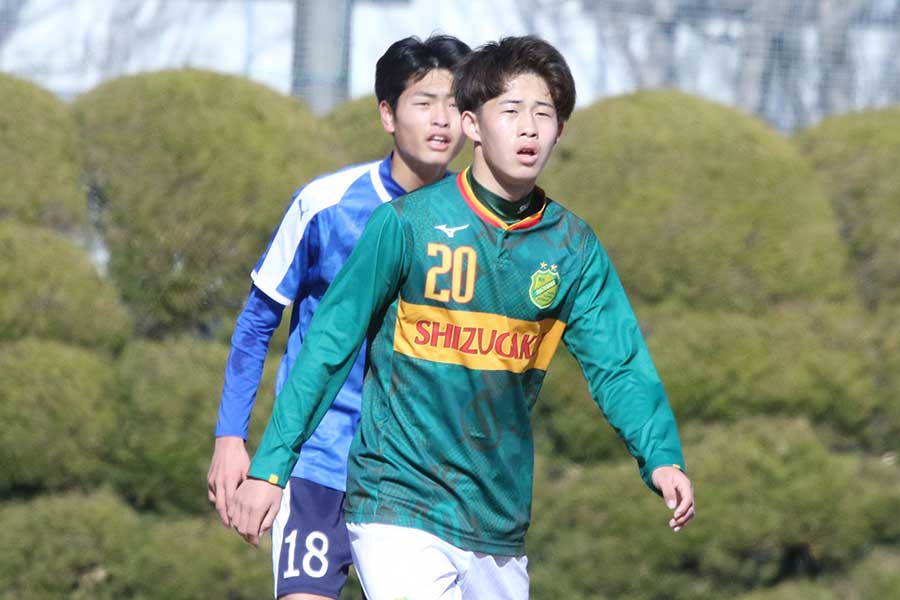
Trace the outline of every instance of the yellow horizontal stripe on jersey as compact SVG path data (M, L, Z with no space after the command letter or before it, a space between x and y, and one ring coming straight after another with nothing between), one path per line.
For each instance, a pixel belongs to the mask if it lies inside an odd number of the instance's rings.
M535 368L547 370L565 329L565 323L555 319L532 321L513 319L496 314L455 310L440 307L407 303L401 298L398 305L393 351L404 355L434 362L460 365L473 370L502 370L519 373Z

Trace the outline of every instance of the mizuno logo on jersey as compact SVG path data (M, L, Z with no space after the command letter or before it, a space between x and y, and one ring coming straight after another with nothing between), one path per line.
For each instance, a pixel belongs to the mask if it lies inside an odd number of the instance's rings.
M455 227L449 227L445 224L441 224L434 227L436 229L445 233L448 237L452 239L456 232L469 228L469 224L464 225Z
M478 370L502 370L518 373L534 368L546 370L558 345L565 327L563 322L553 319L530 321L499 317L493 314L454 310L433 306L406 303L401 298L398 309L393 350L402 354L435 362L455 364Z

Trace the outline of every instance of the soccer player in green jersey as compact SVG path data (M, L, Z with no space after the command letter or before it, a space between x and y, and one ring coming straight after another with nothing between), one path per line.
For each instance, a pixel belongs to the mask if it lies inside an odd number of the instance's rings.
M528 598L524 538L530 518L533 462L531 412L554 351L561 340L579 361L593 397L636 460L645 484L662 495L672 514L668 525L677 532L694 517L693 486L684 473L682 449L668 400L615 270L590 227L543 193L535 184L575 105L575 85L564 59L548 42L527 35L484 45L461 62L455 73L455 94L465 134L474 141L474 165L457 175L413 192L375 209L351 256L321 302L250 469L250 477L238 490L229 516L238 531L252 543L270 526L280 502L281 489L305 440L315 428L353 364L362 342L369 340L361 420L350 450L345 511L354 559L365 592L371 600L477 598Z

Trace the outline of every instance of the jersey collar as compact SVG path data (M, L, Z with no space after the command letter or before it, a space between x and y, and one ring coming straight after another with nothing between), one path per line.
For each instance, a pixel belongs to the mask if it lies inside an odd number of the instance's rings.
M541 221L547 204L545 193L541 188L535 186L535 193L539 195L541 207L537 212L521 220L507 224L486 205L478 200L467 179L467 174L471 167L467 167L456 176L457 185L466 203L481 219L498 228L509 231L527 229L532 227Z
M381 189L377 189L379 195L384 203L392 199L407 193L393 178L391 174L391 163L393 151L383 160L377 164L377 178L376 189L379 185ZM376 179L373 172L373 181Z

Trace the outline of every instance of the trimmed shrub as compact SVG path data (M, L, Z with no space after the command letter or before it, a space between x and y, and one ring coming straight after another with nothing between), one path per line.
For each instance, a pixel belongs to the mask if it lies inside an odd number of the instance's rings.
M393 147L393 137L384 130L381 124L377 99L373 94L346 102L338 106L324 118L324 125L346 151L350 163L359 163L382 159L390 153ZM449 170L457 172L469 165L472 159L472 143L467 141L461 152L449 165Z
M653 358L679 423L733 421L752 415L805 416L837 433L836 443L881 452L894 449L900 432L900 409L896 400L900 387L900 363L892 357L900 356L900 328L886 325L894 320L885 315L881 327L863 309L849 305L812 304L777 307L764 317L730 312L700 312L668 307L642 308L639 317ZM624 447L606 423L590 396L578 364L562 350L551 366L535 410L534 428L546 451L556 453L576 462L588 462L626 456Z
M588 220L610 253L634 302L654 304L667 301L694 308L762 312L772 303L801 298L840 298L848 293L845 258L840 246L835 219L813 173L791 143L756 120L719 105L672 91L648 91L601 101L574 114L542 182L550 195Z
M173 520L154 518L142 545L123 560L129 579L129 588L141 591L144 597L179 600L190 600L198 598L232 598L236 600L253 600L271 593L272 581L270 536L262 538L260 550L252 548L231 530L223 527L218 519L197 517Z
M850 590L846 591L842 598L859 598L859 600L881 600L900 597L900 553L897 552L896 548L880 547L871 552L853 571L850 576Z
M3 476L0 480L0 494L6 496L27 493L37 490L55 490L70 487L89 488L107 474L106 462L112 441L115 422L111 402L113 371L107 360L87 350L51 341L24 339L19 341L0 345L0 423L0 461L3 465Z
M806 581L787 583L768 588L764 588L750 593L738 596L736 600L846 600L845 596L840 595L825 584Z
M186 69L125 77L106 83L78 99L74 106L84 143L89 176L101 207L102 223L110 254L109 268L126 302L133 308L140 332L153 336L192 329L215 330L224 318L238 311L249 287L248 274L258 259L297 187L345 162L317 120L294 99L238 77Z
M11 600L43 600L49 598L70 598L74 600L112 599L124 597L125 583L130 575L122 569L122 559L143 547L144 530L138 517L116 497L106 490L87 496L73 493L54 496L43 496L27 502L13 502L0 505L0 524L4 531L4 544L0 545L0 598Z
M15 502L0 506L0 524L3 528L5 542L0 549L0 598L20 600L42 600L46 598L70 598L74 600L132 598L163 598L175 600L213 597L239 600L257 598L271 588L271 564L268 548L253 550L230 530L225 529L210 518L168 520L140 516L113 494L103 491L87 496L73 494L40 497L29 502Z
M26 336L52 338L76 344L114 351L121 348L130 334L131 326L127 312L109 281L99 275L82 249L49 230L6 221L0 224L0 280L4 281L5 291L0 297L0 340L13 340Z
M736 313L663 310L646 310L642 320L652 354L680 422L719 420L731 421L753 415L806 416L854 438L857 444L873 449L885 449L893 444L889 434L897 426L884 423L884 415L897 400L879 391L875 366L878 354L872 320L860 309L839 305L811 304L777 308L763 318Z
M897 441L900 437L900 404L897 400L900 396L900 305L882 308L874 317L876 337L877 357L873 360L876 372L876 393L879 401L875 421L871 429L878 439L892 440L894 444L885 446L896 453L898 450Z
M896 303L900 302L900 181L897 165L900 160L900 107L830 117L816 127L797 133L796 144L822 177L841 226L861 296L869 306L874 306L881 302Z
M139 508L170 512L185 511L200 512L208 507L205 491L205 477L212 451L214 432L227 348L218 344L209 344L184 338L161 342L139 341L131 344L122 355L117 366L117 389L121 392L116 404L119 417L121 440L116 449L116 483L121 493Z
M3 100L3 109L0 113L0 218L9 218L31 224L39 224L67 231L80 228L86 224L87 206L80 182L80 162L75 124L66 106L48 91L28 82L0 73L0 96Z
M140 341L129 345L118 363L117 387L121 396L116 402L121 440L117 445L115 482L120 492L137 507L168 513L189 512L197 513L211 510L206 493L206 476L212 454L216 420L228 350L226 346L182 338L160 342ZM250 452L258 441L271 413L275 360L270 365L259 393L250 435Z
M685 435L688 469L697 493L698 517L676 536L666 526L669 515L660 498L649 492L639 478L633 461L593 466L588 468L539 462L533 522L528 541L534 598L660 598L697 600L729 597L784 580L847 568L895 520L887 506L897 507L900 496L896 484L886 484L897 473L874 473L860 457L830 453L803 420L752 419L727 427L690 428Z
M360 163L383 159L393 148L393 137L383 129L379 116L378 101L374 95L368 95L361 98L345 102L337 106L323 118L323 125L344 149L349 163Z

